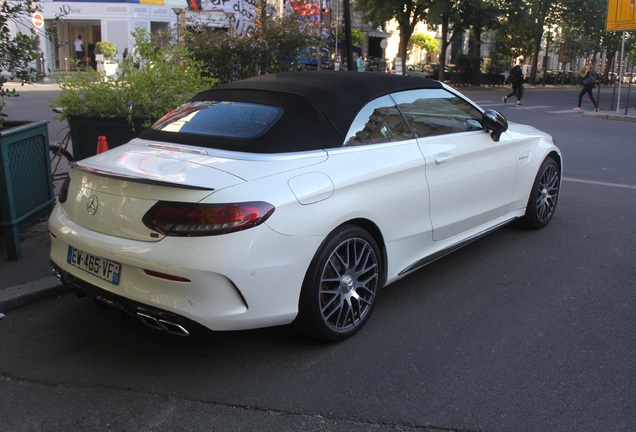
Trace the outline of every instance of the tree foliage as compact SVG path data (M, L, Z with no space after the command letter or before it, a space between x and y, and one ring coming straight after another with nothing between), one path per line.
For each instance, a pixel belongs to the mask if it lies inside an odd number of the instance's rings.
M275 17L268 19L266 25L259 25L253 28L244 36L240 36L230 33L216 30L207 26L194 26L190 28L185 37L185 44L199 61L204 62L207 73L222 83L234 81L262 74L295 70L299 67L301 59L301 52L315 52L315 48L321 43L315 28L311 25L300 21L293 16L279 18Z
M351 34L352 40L352 44L356 46L362 46L362 45L364 41L364 34L361 30L357 29L352 29ZM346 40L346 35L344 32L340 32L338 36L339 41L341 42L345 42Z
M469 31L472 37L472 50L468 53L478 57L481 49L482 32L497 28L499 21L501 5L495 0L428 0L427 22L430 28L441 31L441 53L439 62L440 80L444 79L446 56L450 44L458 39L465 31Z
M439 46L439 41L429 34L416 33L411 36L409 44L416 47L426 51L435 51L439 50L440 44Z
M7 90L4 85L10 77L15 77L23 83L35 81L38 71L30 65L37 58L34 46L37 36L18 33L12 37L9 26L12 21L17 26L29 20L32 13L38 7L33 0L25 0L21 2L9 2L1 0L0 5L0 130L7 115L2 111L5 106L4 97L14 97L18 96L15 89Z
M605 51L608 55L605 69L603 73L606 82L616 54L620 48L622 36L621 32L609 32L605 30L607 3L590 0L563 0L563 13L561 23L563 30L563 38L562 49L566 49L571 55L588 59L593 57L600 52Z
M411 30L418 20L426 22L430 28L441 33L441 52L439 61L440 79L444 79L444 65L449 45L458 42L468 30L471 41L465 54L480 55L483 34L492 34L491 40L494 44L489 53L490 57L484 64L488 71L508 70L518 57L525 57L532 70L531 77L539 70L539 55L544 50L547 36L551 39L550 52L559 54L564 58L593 57L603 52L607 54L606 77L620 48L621 32L606 32L605 27L606 1L590 0L420 0L416 1L396 0L358 0L355 7L363 13L363 19L379 27L388 20L394 19L398 22L400 34L399 57L405 57L406 47L418 44L408 40L414 36ZM631 48L634 38L628 38L626 48L627 53Z
M439 41L429 34L418 33L414 33L411 37L408 46L408 51L409 55L413 55L413 53L418 51L420 52L424 51L430 53L438 51L440 47Z

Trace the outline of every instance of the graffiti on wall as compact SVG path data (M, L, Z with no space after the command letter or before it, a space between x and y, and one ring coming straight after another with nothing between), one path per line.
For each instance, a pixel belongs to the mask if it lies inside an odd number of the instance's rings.
M227 16L231 29L238 35L244 35L249 29L255 25L258 15L256 4L258 0L187 0L190 8L195 11L204 12L223 12Z

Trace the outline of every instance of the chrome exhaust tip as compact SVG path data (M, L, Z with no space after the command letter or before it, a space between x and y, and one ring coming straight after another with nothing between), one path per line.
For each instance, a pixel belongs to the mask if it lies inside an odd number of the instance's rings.
M137 315L144 324L148 326L157 330L163 330L163 329L159 324L158 320L155 318L146 314L141 313L137 311Z
M179 324L162 319L159 319L144 313L138 312L137 311L137 315L142 322L146 325L157 330L165 331L172 334L180 336L189 336L190 332Z
M54 276L58 278L59 280L63 282L63 277L61 273L56 267L52 266L51 269L52 273L53 271Z
M171 322L164 320L158 320L159 323L164 327L165 331L169 332L169 333L181 336L187 336L191 335L189 331L179 324Z

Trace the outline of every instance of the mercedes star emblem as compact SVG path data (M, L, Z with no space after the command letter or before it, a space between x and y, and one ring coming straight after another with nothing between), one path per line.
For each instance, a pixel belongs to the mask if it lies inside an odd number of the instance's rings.
M93 195L89 197L87 204L87 210L90 216L96 214L98 207L99 203L98 202L98 197L95 195Z

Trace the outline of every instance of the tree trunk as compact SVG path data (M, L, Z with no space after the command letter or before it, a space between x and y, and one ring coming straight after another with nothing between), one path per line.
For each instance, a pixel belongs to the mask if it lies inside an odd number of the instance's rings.
M532 58L530 77L528 77L528 83L531 85L535 85L539 53L541 49L541 44L543 37L543 26L544 20L540 19L537 25L537 30L535 35L534 46L534 52Z
M402 65L403 74L407 73L406 72L406 68L407 50L409 40L411 35L410 35L406 26L400 25L400 39L399 46L398 55L402 60Z
M346 46L347 66L348 71L355 71L356 69L353 57L352 27L351 24L351 11L350 0L343 0L343 8L345 27L345 42Z
M474 29L473 27L474 45L474 54L477 56L481 56L481 39L482 29L479 27L475 27Z
M449 24L449 20L448 16L442 16L442 37L441 52L440 57L438 63L438 80L443 82L445 78L445 64L446 52L448 48L448 38Z

